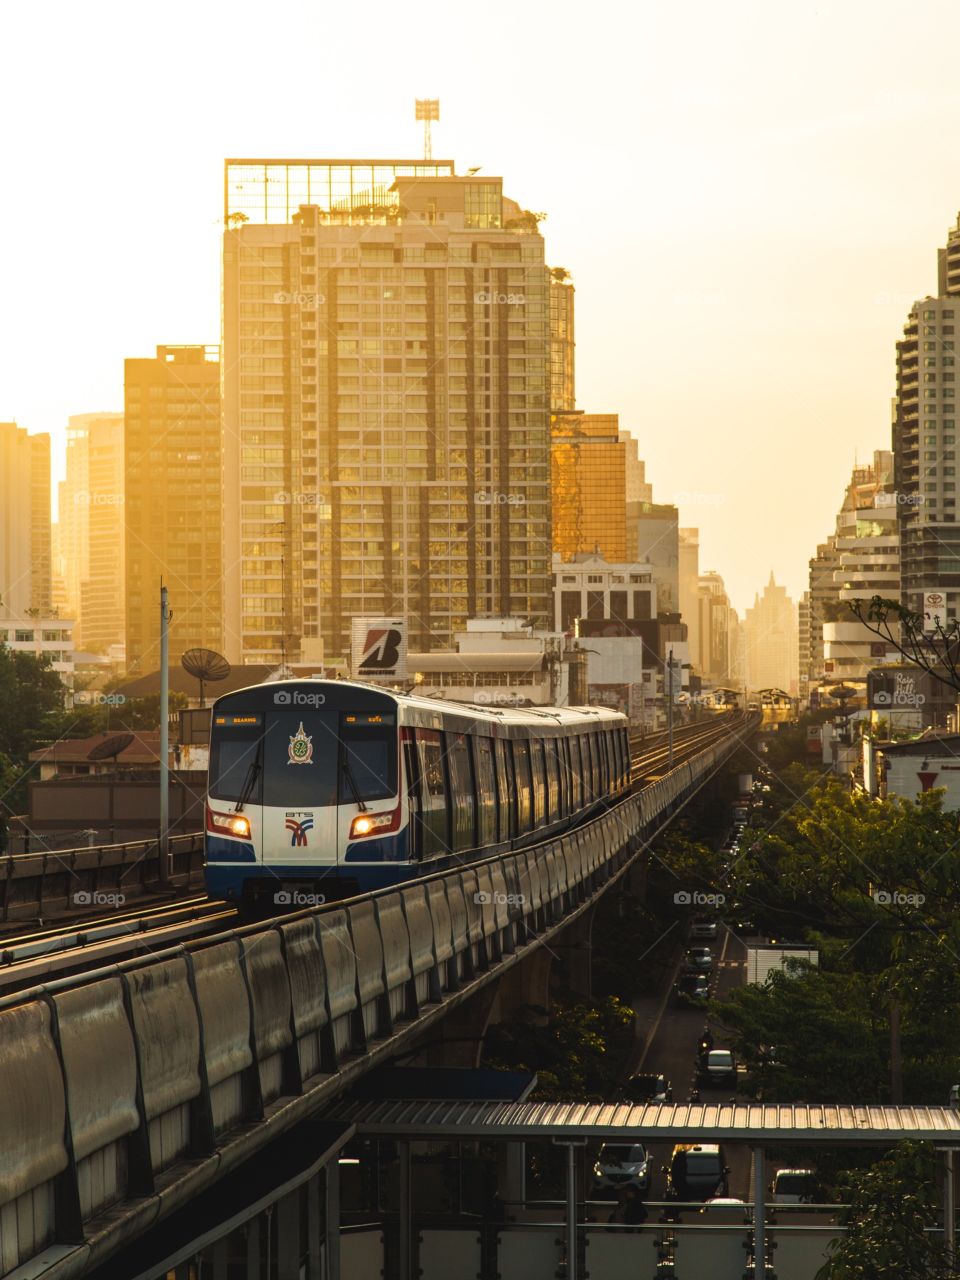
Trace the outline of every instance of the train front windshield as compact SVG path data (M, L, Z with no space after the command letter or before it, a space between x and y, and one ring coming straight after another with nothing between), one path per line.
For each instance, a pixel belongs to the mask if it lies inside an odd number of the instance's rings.
M321 807L389 798L397 793L397 731L395 714L332 710L308 707L294 710L286 708L256 713L219 714L214 718L210 763L210 795L218 800L269 807Z

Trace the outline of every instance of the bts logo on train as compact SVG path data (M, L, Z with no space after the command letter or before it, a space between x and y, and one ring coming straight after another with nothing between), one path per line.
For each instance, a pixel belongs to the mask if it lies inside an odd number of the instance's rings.
M404 619L372 618L354 618L352 629L352 667L355 678L369 681L388 680L392 682L406 677L407 654L406 624Z

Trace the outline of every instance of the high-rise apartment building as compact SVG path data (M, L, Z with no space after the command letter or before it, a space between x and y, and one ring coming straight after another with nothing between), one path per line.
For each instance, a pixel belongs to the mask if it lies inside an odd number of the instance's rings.
M457 176L449 161L230 161L226 161L223 277L225 645L230 659L257 662L346 654L352 617L385 614L407 618L411 650L451 647L468 617L521 615L540 628L551 618L549 279L536 217L504 196L500 177Z
M223 648L222 605L220 369L217 346L158 346L156 357L125 360L124 466L126 657L128 671L146 674L159 666L159 590L165 584L169 591L171 663L191 647Z
M743 631L745 654L745 672L749 689L753 691L768 688L778 688L796 696L798 684L798 620L796 607L783 586L776 585L773 572L762 594L756 594L754 605L746 610Z
M914 303L897 348L897 392L893 430L893 444L900 540L900 600L909 608L922 612L924 591L937 591L946 594L946 615L954 619L960 611L960 526L957 522L957 326L960 315L960 218L950 230L946 247L938 251L938 296Z
M888 451L875 451L871 464L854 466L837 516L835 533L819 548L817 557L811 561L806 624L800 631L800 679L810 689L822 680L863 679L869 667L888 658L885 643L855 618L849 606L856 601L869 601L872 597L897 598L899 589L899 543L897 529L897 500L893 488L893 455Z
M95 413L70 416L67 434L66 475L59 487L58 554L69 614L77 619L74 634L76 644L87 650L101 653L123 641L125 624L124 599L124 465L122 413Z
M552 413L570 412L576 408L575 381L574 287L566 268L551 268L550 273L549 298L550 354L550 407Z
M38 610L46 617L52 610L52 571L50 485L50 437L47 433L30 434L14 422L0 423L0 614L7 618L25 617L28 610Z
M623 563L627 557L627 472L628 450L616 414L587 414L576 410L551 415L551 469L553 550L564 560L572 560L576 555L597 553L608 562Z
M680 612L679 577L680 573L679 516L678 508L671 504L658 504L649 499L627 502L627 559L651 563L657 591L659 613L676 614Z
M680 528L678 532L678 552L679 556L678 575L678 587L679 607L682 619L686 623L690 655L696 671L703 671L700 663L699 600L699 530L695 528Z
M840 555L837 551L837 534L831 534L825 543L818 543L817 554L808 562L810 589L804 593L809 595L809 643L801 647L799 658L801 676L806 675L806 686L813 687L823 676L823 623L835 616L836 602L836 586L833 576L840 562Z
M731 648L730 644L731 612L736 620L736 614L731 608L722 576L715 571L707 571L698 577L696 633L698 642L697 650L691 646L691 657L697 671L706 679L717 684L729 683L731 671ZM688 618L688 637L690 622Z

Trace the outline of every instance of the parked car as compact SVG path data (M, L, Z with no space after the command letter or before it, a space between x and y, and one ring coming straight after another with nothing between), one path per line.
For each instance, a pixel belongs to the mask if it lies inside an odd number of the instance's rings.
M650 1187L650 1164L647 1151L643 1144L603 1143L593 1167L594 1189L597 1194L611 1193L614 1198L628 1185L633 1185L644 1195Z
M707 1201L718 1195L726 1196L728 1189L727 1179L730 1171L725 1164L722 1148L717 1144L677 1144L673 1150L670 1165L666 1170L668 1178L667 1189L668 1198L686 1201Z
M791 1205L816 1203L819 1194L816 1173L811 1169L781 1169L776 1172L772 1181L770 1191L772 1203L776 1205Z
M684 968L686 972L694 972L709 973L714 969L714 959L712 950L708 947L701 946L688 948L684 958Z
M699 973L685 973L680 976L674 986L674 992L678 1003L686 1005L701 1005L706 1003L710 996L710 985L708 975Z
M716 939L718 934L718 924L716 920L708 917L695 917L691 924L690 931L690 939Z
M716 1048L710 1050L699 1059L697 1066L698 1078L705 1084L712 1086L736 1083L736 1062L732 1052L728 1049Z
M637 1073L625 1082L623 1090L625 1100L639 1104L644 1103L672 1103L673 1099L672 1085L661 1072Z

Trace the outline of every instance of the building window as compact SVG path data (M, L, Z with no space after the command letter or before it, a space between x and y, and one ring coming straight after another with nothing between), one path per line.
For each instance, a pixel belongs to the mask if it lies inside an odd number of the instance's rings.
M25 643L34 641L34 631L32 630L17 629L15 632L15 642Z

